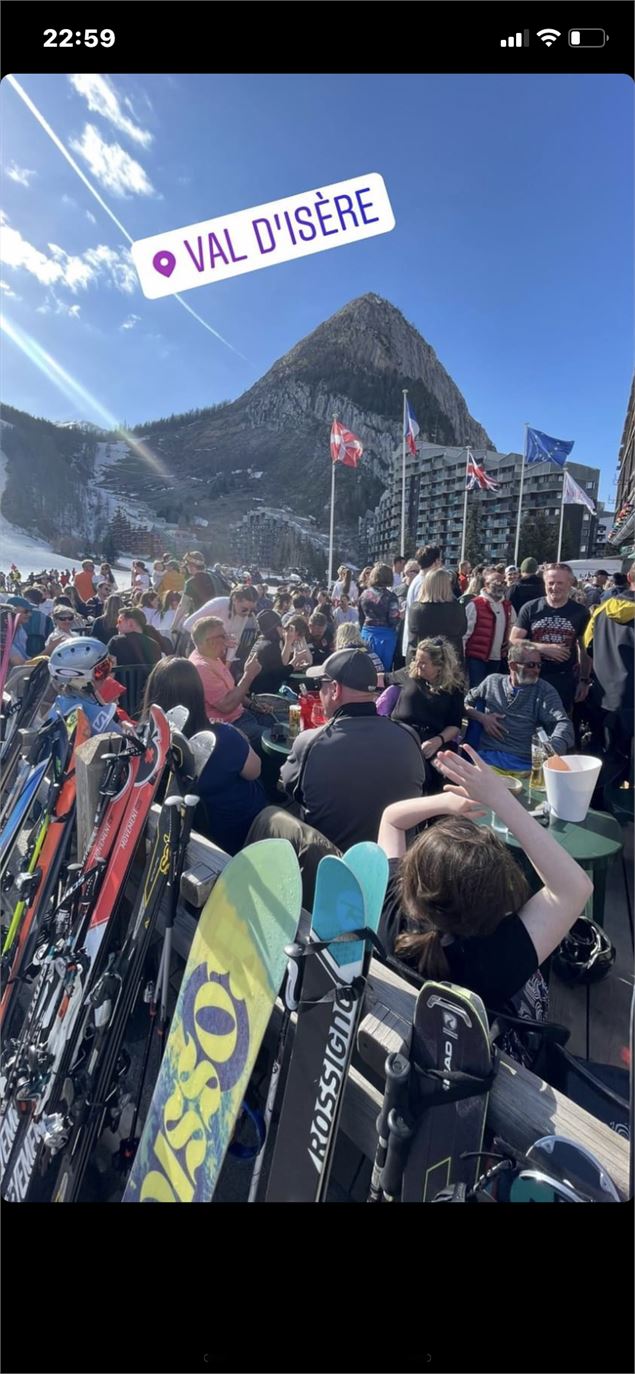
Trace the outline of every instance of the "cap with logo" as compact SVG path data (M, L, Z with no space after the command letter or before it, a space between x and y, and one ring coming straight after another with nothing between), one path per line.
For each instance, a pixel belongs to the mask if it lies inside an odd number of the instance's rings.
M372 660L366 651L357 649L338 650L329 656L322 665L317 665L306 670L306 678L329 679L353 690L361 692L375 693L378 688L377 672Z

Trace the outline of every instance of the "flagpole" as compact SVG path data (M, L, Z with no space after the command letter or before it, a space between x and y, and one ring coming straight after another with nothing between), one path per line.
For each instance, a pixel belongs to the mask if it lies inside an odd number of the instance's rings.
M402 483L401 506L401 544L399 552L404 556L406 549L406 413L407 397L408 393L407 389L403 389L402 463Z
M465 485L463 511L462 543L461 547L460 562L463 562L465 557L466 535L467 504L468 488L468 472L471 450L469 444L466 449Z
M520 531L524 482L524 475L526 460L528 428L528 422L525 422L525 432L522 460L520 486L515 545L514 558L514 563L518 566L518 560L520 537Z
M560 562L563 536L563 525L565 501L565 473L566 469L563 465L562 472L562 492L558 541L556 562Z
M335 473L336 463L331 455L332 476L331 483L330 525L329 542L328 583L328 589L330 593L332 583L333 559L334 549L334 512L335 490ZM337 420L337 414L333 414L333 422Z

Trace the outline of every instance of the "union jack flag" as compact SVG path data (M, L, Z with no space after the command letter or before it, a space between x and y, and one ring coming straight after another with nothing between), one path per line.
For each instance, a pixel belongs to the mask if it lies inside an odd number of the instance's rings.
M477 487L484 490L494 490L498 489L499 484L492 478L485 473L484 468L479 465L472 456L468 461L466 470L467 482L467 490L470 491Z

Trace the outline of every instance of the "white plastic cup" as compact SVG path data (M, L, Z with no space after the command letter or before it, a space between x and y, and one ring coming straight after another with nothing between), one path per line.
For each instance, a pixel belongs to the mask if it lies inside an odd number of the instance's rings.
M563 756L568 766L567 772L550 768L550 760L545 760L544 775L546 794L551 813L559 820L581 823L585 820L602 765L602 761L591 756L573 755Z

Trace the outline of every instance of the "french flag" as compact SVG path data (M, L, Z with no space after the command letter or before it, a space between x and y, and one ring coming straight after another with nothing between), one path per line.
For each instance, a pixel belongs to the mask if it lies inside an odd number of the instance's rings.
M419 426L417 422L408 400L406 400L404 423L404 435L408 449L414 457L417 454L416 439L420 431Z

